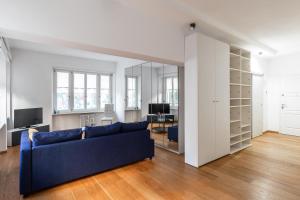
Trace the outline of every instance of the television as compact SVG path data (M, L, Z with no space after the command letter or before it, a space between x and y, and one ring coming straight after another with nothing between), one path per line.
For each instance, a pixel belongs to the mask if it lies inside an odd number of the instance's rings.
M170 112L170 104L164 103L151 103L153 104L149 104L149 114L169 114Z
M14 128L18 128L25 127L27 128L37 124L42 124L43 122L43 109L41 108L31 108L27 109L15 109L14 112Z

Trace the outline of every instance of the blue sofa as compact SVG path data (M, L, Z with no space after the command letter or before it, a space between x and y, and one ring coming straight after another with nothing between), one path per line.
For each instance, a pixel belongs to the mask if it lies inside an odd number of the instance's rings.
M178 126L174 126L172 127L168 127L168 138L171 142L172 141L178 142Z
M126 132L127 128L122 130L118 133L95 136L85 139L80 139L49 144L34 146L30 139L27 131L23 132L21 137L20 152L20 194L27 195L40 190L80 178L139 161L149 158L151 159L154 155L154 142L150 137L150 132L146 129Z

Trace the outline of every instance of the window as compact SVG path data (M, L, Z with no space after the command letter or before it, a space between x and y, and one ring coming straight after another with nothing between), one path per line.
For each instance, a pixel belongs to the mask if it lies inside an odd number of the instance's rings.
M105 104L111 104L112 100L111 99L111 80L110 75L101 75L100 78L100 109L103 110L104 110L105 106Z
M166 86L165 91L166 103L169 103L171 107L178 107L178 78L176 77L167 77L166 79L165 77L165 82Z
M69 79L70 75L69 72L57 72L56 75L56 80L57 78L56 85L56 110L60 111L64 111L69 110Z
M129 108L137 108L138 106L138 95L137 86L138 82L137 77L129 76L127 76L126 79L126 89L127 103L126 107Z
M54 113L64 112L81 111L100 111L104 110L105 104L112 104L112 75L106 74L107 75L101 74L80 72L76 72L59 70L54 70L54 83L55 87L54 92Z

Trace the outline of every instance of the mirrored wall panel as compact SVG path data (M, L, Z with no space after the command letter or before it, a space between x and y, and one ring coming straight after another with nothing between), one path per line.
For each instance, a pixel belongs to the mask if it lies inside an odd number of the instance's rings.
M155 141L156 146L164 148L175 152L179 152L179 143L183 142L180 136L178 125L179 123L179 79L179 70L178 66L162 64L160 63L149 62L139 65L129 67L125 69L125 83L126 97L125 102L126 106L125 113L125 121L128 122L143 121L147 120L149 124L148 128L151 136Z

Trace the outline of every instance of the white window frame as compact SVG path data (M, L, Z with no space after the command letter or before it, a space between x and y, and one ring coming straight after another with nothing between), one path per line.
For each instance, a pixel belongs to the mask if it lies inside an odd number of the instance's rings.
M103 112L104 110L105 109L101 109L100 100L101 96L100 91L101 87L100 84L100 79L101 75L108 75L110 78L110 84L109 82L110 90L110 100L112 104L113 102L113 73L107 73L93 72L67 69L53 68L53 114L63 114L76 113L97 112ZM62 72L69 73L69 96L68 100L69 108L66 110L57 110L57 72ZM74 110L74 87L73 83L74 79L74 73L80 73L84 74L85 78L84 95L84 109L80 109ZM95 109L87 109L87 75L96 75L96 95L97 99L96 101L97 105Z
M139 98L138 83L138 76L126 75L125 87L126 95L125 93L126 97L126 110L134 110L138 109L139 104L138 102ZM135 87L136 93L135 97L136 101L135 100L136 104L136 105L132 107L129 107L128 104L128 79L130 78L134 78L135 80Z

